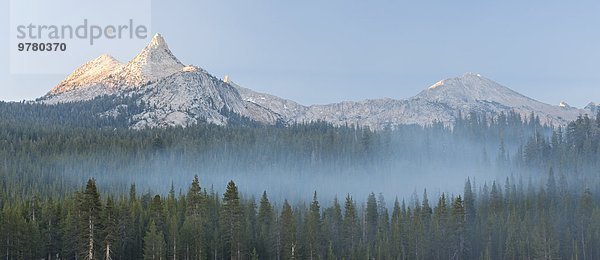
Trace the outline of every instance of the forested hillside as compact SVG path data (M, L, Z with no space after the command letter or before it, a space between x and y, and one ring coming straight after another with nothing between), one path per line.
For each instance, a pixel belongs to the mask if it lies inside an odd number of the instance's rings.
M187 127L129 130L124 122L91 117L88 104L87 111L76 104L64 104L45 112L47 105L19 104L7 103L0 107L3 111L0 123L0 172L5 193L12 199L36 195L49 195L60 196L74 191L92 177L110 193L125 193L132 182L143 190L152 189L163 194L168 190L161 184L174 182L179 188L185 186L195 173L202 176L209 185L225 182L232 178L248 187L247 191L256 194L270 189L277 199L300 199L303 194L322 189L331 190L326 197L331 198L348 190L361 189L365 196L370 190L384 192L389 196L396 195L398 187L389 183L405 183L406 195L425 182L447 175L455 176L454 187L457 191L468 176L490 177L496 174L498 161L510 161L520 146L536 133L549 136L550 128L540 125L534 115L526 119L514 113L493 117L475 114L461 116L454 126L435 124L428 126L409 125L378 131L352 126L336 127L324 122L295 123L285 126L265 126L250 122L242 118L227 126L219 126L205 123ZM100 109L106 101L101 99L91 103ZM507 164L500 171L509 173L514 166ZM333 183L337 183L338 190L327 188ZM41 119L19 121L20 117ZM290 184L302 182L307 185L299 186ZM72 114L65 112L70 110L79 111ZM264 181L255 183L258 176ZM343 183L337 182L339 178L346 179Z

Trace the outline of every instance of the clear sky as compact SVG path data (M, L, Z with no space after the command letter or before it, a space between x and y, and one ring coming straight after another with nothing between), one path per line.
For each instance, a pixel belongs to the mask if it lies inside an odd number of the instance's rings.
M367 1L333 0L324 1L200 0L183 1L152 1L152 32L159 32L164 36L172 51L182 62L203 67L217 77L228 75L238 84L256 90L295 100L303 104L318 104L349 100L386 97L399 99L412 96L440 79L462 75L466 72L477 72L523 94L548 103L557 104L562 100L580 108L591 101L600 102L600 1ZM2 39L0 45L0 78L0 100L32 99L43 95L72 71L57 75L10 75L8 60L9 40ZM122 61L130 60L144 45L140 44L106 51ZM0 0L0 36L9 32L8 0ZM80 65L95 57L81 57Z

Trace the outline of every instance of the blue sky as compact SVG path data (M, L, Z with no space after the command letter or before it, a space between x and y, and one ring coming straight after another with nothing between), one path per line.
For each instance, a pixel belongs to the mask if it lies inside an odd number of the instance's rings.
M162 34L173 52L182 62L203 67L217 77L228 75L238 84L256 90L295 100L303 104L318 104L349 100L386 97L399 99L412 96L440 79L462 75L466 72L477 72L517 91L544 102L557 104L562 100L580 108L591 101L600 102L600 14L600 1L590 1L400 1L383 0L379 1L261 1L203 1L152 1L151 30ZM9 73L8 51L10 47L8 39L2 39L0 45L0 76L0 100L32 99L43 95L72 71L57 75L13 75ZM104 51L123 61L129 60L144 46L140 42ZM9 34L8 0L1 0L0 13L0 35ZM96 57L78 57L80 64Z

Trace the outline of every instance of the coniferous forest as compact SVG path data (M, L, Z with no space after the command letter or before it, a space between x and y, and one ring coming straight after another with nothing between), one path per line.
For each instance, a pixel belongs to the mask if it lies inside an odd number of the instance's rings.
M491 115L472 113L460 115L453 125L403 126L375 131L350 125L336 126L321 122L263 126L240 117L224 127L204 123L184 128L130 130L125 118L102 117L97 112L118 102L128 104L128 100L97 99L88 104L64 104L51 107L25 103L0 103L0 256L4 259L600 259L600 115L584 115L564 127L543 126L535 115L522 116L513 112ZM409 181L413 175L425 175L433 172L461 184L459 189L431 191ZM335 191L330 194L312 187L310 180L323 181ZM268 180L278 178L295 180L285 184ZM366 176L376 184L367 186ZM130 105L132 113L141 107Z

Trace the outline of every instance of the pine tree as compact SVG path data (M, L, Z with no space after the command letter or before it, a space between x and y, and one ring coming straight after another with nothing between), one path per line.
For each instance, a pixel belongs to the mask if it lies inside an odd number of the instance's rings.
M86 187L79 200L79 220L81 227L81 242L77 244L81 245L80 254L83 259L88 260L99 259L102 246L100 235L102 229L101 226L101 222L102 204L100 199L100 195L97 189L96 184L94 179L90 179L87 183Z
M375 252L375 248L374 248L376 240L377 229L379 217L377 202L374 193L371 193L368 197L367 201L366 212L366 241L368 245L368 251L372 254ZM369 258L374 257L370 254Z
M183 253L183 259L203 259L206 252L203 252L204 244L203 235L204 231L203 228L203 224L199 216L193 215L185 218L183 223L179 232L181 239L181 245L180 249Z
M505 249L504 254L506 258L511 259L519 259L524 258L519 254L521 254L520 249L521 239L519 230L520 228L519 222L517 218L516 210L513 208L509 214L508 218L507 229L507 233L505 245Z
M242 209L240 204L240 200L237 187L233 181L230 181L227 186L226 192L224 194L222 210L222 217L224 233L224 244L227 250L226 257L239 260L242 259L241 229Z
M342 251L343 227L343 218L341 206L338 200L337 195L334 199L332 208L330 208L328 216L329 228L329 236L331 237L330 242L331 240L333 250L335 255L338 256L342 255L341 249Z
M78 259L79 251L78 251L83 245L79 244L84 242L80 237L82 232L80 231L81 226L77 218L78 214L78 210L74 207L68 206L66 214L61 225L63 237L63 244L61 252L61 255L68 259Z
M166 245L162 231L158 230L154 221L151 221L145 236L144 237L144 251L143 255L145 260L159 260L166 259Z
M102 245L103 259L107 260L112 259L114 254L115 242L117 239L116 211L112 197L108 197L103 213L102 220L104 228L102 235Z
M296 239L296 221L293 214L293 211L287 200L285 200L283 206L280 219L281 219L281 225L280 229L281 237L281 253L282 259L288 260L289 259L295 259L295 252L297 244Z
M403 214L399 203L398 198L396 198L394 204L391 221L391 241L392 257L395 259L406 259L406 253L404 245L403 237L405 234Z
M451 227L452 244L450 253L451 255L451 259L467 259L465 243L466 239L465 224L465 215L466 215L462 199L460 195L456 198L455 198L452 206L451 217Z
M435 239L433 236L433 232L431 232L431 218L433 211L429 203L429 202L426 188L423 193L423 197L420 210L419 211L420 215L414 217L419 217L419 222L422 227L421 233L424 234L424 239L420 242L421 246L420 247L425 249L423 253L425 258L432 258L433 256L432 254L433 250L427 250L428 248L432 248L432 243Z
M377 230L375 250L377 260L378 259L387 259L391 257L391 251L389 250L390 244L389 235L390 237L390 222L388 210L386 206L385 200L383 194L380 193L378 199L378 214L379 216L377 226Z
M167 199L166 207L167 217L166 229L165 236L167 248L167 259L177 260L177 256L179 232L179 221L181 217L179 213L177 204L177 200L175 196L175 189L172 181L170 190Z
M317 199L317 193L314 191L313 200L310 206L308 214L306 218L307 246L307 254L309 259L320 258L321 254L321 219L320 205Z
M163 212L164 210L162 201L160 195L155 195L150 204L149 210L150 212L149 217L150 221L154 221L156 225L158 230L162 230L161 231L165 229L164 224L165 220L164 219Z
M264 259L269 259L273 258L274 254L274 247L275 243L273 234L274 220L275 222L273 210L269 201L267 195L266 191L264 191L260 201L259 211L258 216L259 230L258 241L259 255Z
M549 260L554 259L559 259L559 242L556 237L555 232L553 228L546 217L547 216L541 216L539 221L534 229L533 240L533 254L534 258L539 259Z
M466 235L465 246L466 254L467 258L471 258L475 256L472 253L477 240L476 233L477 232L475 228L476 214L474 193L473 192L469 177L465 183L464 192L464 203L463 201L465 212L465 229Z
M51 197L44 205L42 209L42 215L43 219L40 221L41 237L45 243L43 256L50 260L55 259L60 257L60 252L62 245L62 235L60 227L61 217L61 206L60 201L55 203Z
M189 189L186 197L187 205L187 215L195 215L202 216L201 208L202 210L204 200L199 180L197 175L195 175L192 183Z
M344 237L343 241L345 248L346 255L352 254L357 248L360 237L359 222L356 210L356 207L352 198L349 194L345 199L343 230Z
M186 208L185 219L181 227L181 248L185 259L197 259L204 258L204 255L208 252L203 252L205 244L204 237L204 227L206 222L205 215L205 198L200 187L200 185L197 174L193 180L187 193L186 200ZM177 247L176 242L172 246ZM170 239L176 239L174 236ZM175 231L171 231L172 234Z
M578 217L577 226L578 232L577 239L580 245L582 258L587 259L592 256L591 247L592 236L592 232L589 227L591 226L593 214L594 204L593 198L591 193L589 189L586 189L583 193L580 200L577 217Z
M246 203L242 203L243 211L242 216L243 214L244 219L242 222L241 232L240 237L240 241L244 241L243 245L245 250L249 252L253 249L256 249L259 244L259 229L260 229L257 218L257 206L255 198L251 197ZM261 252L257 252L262 258L263 254Z
M434 253L434 257L439 259L448 258L449 256L448 251L448 247L451 243L449 241L448 218L448 210L446 202L446 198L444 193L442 193L441 197L440 197L433 213L432 222L432 231L434 234L435 241L434 246L432 246Z

